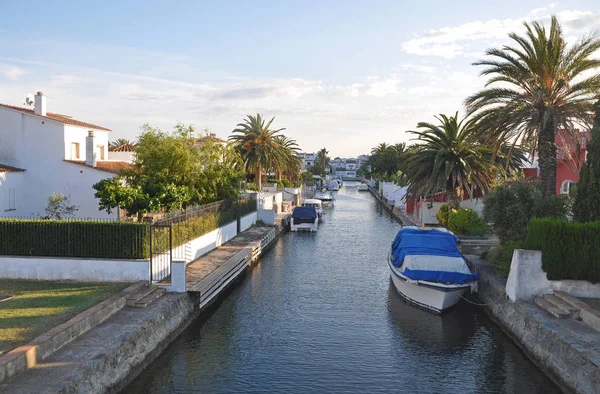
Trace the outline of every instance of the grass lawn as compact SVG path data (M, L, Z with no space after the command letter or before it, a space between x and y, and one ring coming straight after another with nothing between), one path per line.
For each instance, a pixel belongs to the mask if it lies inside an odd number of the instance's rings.
M67 321L79 313L95 305L125 288L129 284L104 284L61 282L52 282L9 280L0 280L0 355L26 343L54 327Z

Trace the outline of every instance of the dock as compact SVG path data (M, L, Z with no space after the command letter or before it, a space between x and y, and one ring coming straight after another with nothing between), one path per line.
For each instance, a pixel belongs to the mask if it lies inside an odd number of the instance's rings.
M271 245L282 231L281 227L252 227L218 248L188 264L186 268L186 290L195 300L196 305L202 310L207 307L242 273Z

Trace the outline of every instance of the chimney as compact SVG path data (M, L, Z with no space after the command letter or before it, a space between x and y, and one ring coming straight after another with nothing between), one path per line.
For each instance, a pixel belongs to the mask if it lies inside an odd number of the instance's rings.
M96 159L95 145L95 140L94 131L89 130L91 131L88 131L88 135L86 138L86 159L85 164L92 167L96 167L97 162Z
M43 93L38 91L34 98L34 111L35 115L44 116L46 116L46 98Z

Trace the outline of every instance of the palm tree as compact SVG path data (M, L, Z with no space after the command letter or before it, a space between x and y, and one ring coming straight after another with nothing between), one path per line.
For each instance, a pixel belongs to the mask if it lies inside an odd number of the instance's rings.
M387 180L398 180L401 184L403 175L402 166L404 165L407 154L406 143L400 143L392 145L382 143L371 150L371 154L369 161L373 172Z
M243 123L238 124L236 129L234 129L229 139L234 142L237 150L243 157L247 171L253 171L256 175L256 180L259 190L261 190L262 184L262 174L264 169L273 168L275 162L278 155L278 146L277 139L281 134L277 134L286 128L274 130L270 129L271 125L275 118L274 117L266 123L259 113L255 116L249 115L244 119Z
M301 168L300 159L297 154L300 150L296 141L282 134L275 138L276 141L279 147L277 156L275 162L275 170L279 180L281 180L284 172L291 174L295 174L299 173Z
M549 32L541 23L525 24L526 32L523 37L511 32L509 36L516 45L490 49L486 53L490 58L473 64L487 66L480 74L492 77L486 83L486 88L465 100L469 113L475 115L489 140L518 141L530 147L532 155L538 152L542 191L547 195L555 193L557 154L555 136L558 129L573 130L575 124L588 125L592 119L594 99L600 94L600 75L594 72L600 67L600 60L591 56L600 48L600 40L588 35L572 46L567 47L558 19L553 15Z
M415 195L425 195L442 191L449 192L448 202L449 208L459 209L463 191L478 188L485 193L492 183L494 175L494 167L489 159L491 148L480 143L475 120L458 120L458 113L451 117L441 114L435 118L441 122L440 126L422 122L417 126L424 131L408 131L418 137L418 142L406 163L404 170L409 182L409 193Z
M317 152L317 157L313 166L313 170L324 178L326 175L328 166L330 162L330 158L328 155L329 152L324 147Z

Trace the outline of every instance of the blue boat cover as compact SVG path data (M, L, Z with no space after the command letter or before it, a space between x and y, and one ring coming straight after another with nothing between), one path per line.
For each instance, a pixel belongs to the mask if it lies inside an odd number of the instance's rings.
M430 269L416 269L407 267L403 267L402 273L407 277L413 280L423 280L435 282L461 284L477 280L478 276L477 273L472 274L466 265L463 257L458 250L455 236L449 233L436 230L423 230L411 228L406 228L399 231L392 245L392 264L396 267L401 267L407 256L439 256L453 258L448 260L448 266L443 269L434 270ZM440 259L435 260L439 263Z
M315 208L313 207L308 207L300 206L293 209L292 218L297 219L312 219L313 222L317 217L317 213Z

